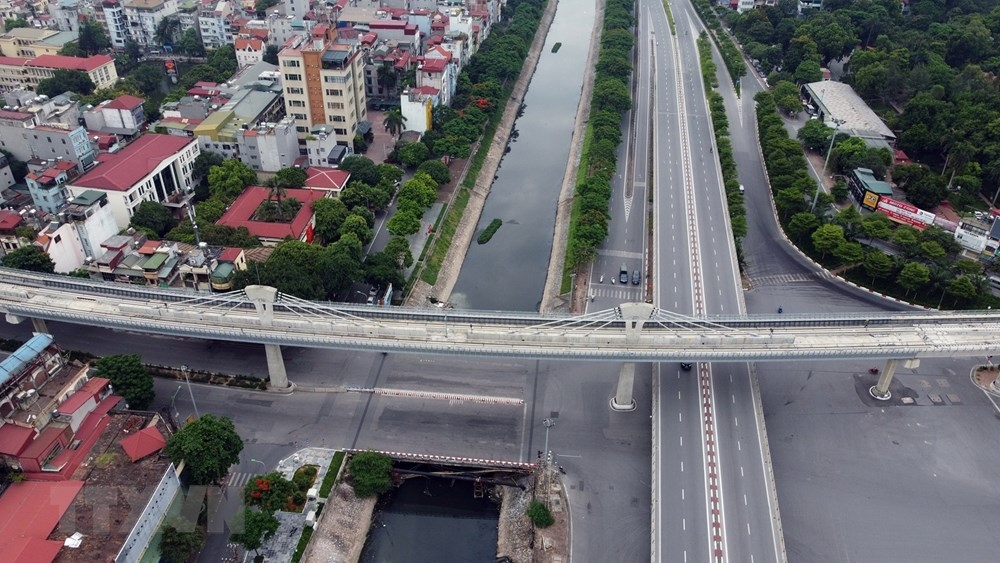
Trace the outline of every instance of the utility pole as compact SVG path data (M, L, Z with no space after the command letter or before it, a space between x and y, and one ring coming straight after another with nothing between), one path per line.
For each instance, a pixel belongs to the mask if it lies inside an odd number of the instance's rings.
M818 200L818 196L821 191L823 191L823 181L836 137L839 131L839 126L844 123L845 120L833 119L835 126L824 162L823 168L819 173L818 185L810 208L810 212L813 213Z
M195 413L195 418L200 418L200 416L195 400L192 389L190 384L189 377L190 368L186 364L182 364L180 368L184 376Z

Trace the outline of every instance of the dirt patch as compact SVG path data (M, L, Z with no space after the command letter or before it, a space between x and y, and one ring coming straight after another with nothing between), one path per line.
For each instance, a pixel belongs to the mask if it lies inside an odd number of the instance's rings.
M339 562L359 560L370 527L376 503L377 497L360 498L355 495L351 486L343 482L336 486L328 497L302 561L324 561Z
M508 556L513 563L564 563L569 561L569 549L570 543L568 501L558 473L553 470L547 473L547 478L537 482L532 476L519 483L525 486L524 490L516 487L501 487L502 502L498 532L497 558ZM554 525L543 529L535 528L525 513L529 505L535 499L547 503L555 520Z

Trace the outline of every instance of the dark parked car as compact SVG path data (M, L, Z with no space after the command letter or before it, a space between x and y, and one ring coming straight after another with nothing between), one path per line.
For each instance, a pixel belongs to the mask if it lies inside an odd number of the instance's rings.
M623 284L627 284L628 282L628 272L624 265L623 265L620 271L619 278L619 282Z
M685 371L690 371L692 368L692 363L686 362L681 362L680 365L681 369Z
M637 285L639 285L641 280L640 270L635 270L632 275L632 284Z

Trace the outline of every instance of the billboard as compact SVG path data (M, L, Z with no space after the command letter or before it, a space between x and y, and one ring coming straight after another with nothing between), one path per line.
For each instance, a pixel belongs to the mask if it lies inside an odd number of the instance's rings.
M168 76L175 77L177 76L177 67L176 62L172 59L168 59L164 61L164 68L165 72Z
M935 215L904 202L884 196L878 199L877 210L897 222L911 225L919 229L923 229L935 222Z
M879 200L879 195L873 192L865 190L862 201L862 206L870 209L875 210Z

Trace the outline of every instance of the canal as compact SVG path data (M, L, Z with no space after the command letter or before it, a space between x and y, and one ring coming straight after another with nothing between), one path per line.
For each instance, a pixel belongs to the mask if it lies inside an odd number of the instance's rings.
M409 479L381 500L360 560L363 563L404 562L409 563L440 563L445 562L492 563L496 557L498 535L499 505L486 495L475 499L473 482L440 478L417 477Z
M477 227L477 235L495 218L502 219L503 225L486 245L472 242L450 299L456 307L486 310L537 310L542 297L551 250L557 202L566 168L574 122L585 72L595 15L595 3L590 0L560 0L559 4L535 72L524 99L525 109L516 123L509 150L503 159ZM556 54L551 51L556 43L562 43Z

